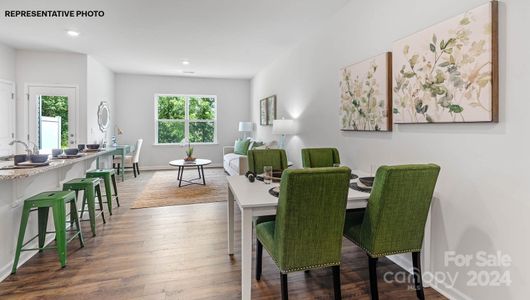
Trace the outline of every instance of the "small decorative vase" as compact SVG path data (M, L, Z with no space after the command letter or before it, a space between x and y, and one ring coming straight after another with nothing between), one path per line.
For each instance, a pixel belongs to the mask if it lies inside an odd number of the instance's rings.
M193 157L188 156L190 157L188 157L184 158L184 161L191 162L195 161L197 159Z

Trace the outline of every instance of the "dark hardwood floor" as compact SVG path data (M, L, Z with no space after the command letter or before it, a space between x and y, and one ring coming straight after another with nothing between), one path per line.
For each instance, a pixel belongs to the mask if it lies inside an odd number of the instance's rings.
M121 207L116 209L105 225L98 219L96 237L91 237L89 223L83 222L83 231L85 235L85 248L79 248L79 243L73 240L68 247L68 265L61 270L56 253L52 250L36 255L0 284L0 299L240 299L240 256L237 249L233 259L227 255L226 218L226 204L222 202L158 208L134 209L128 208L145 186L153 173L145 171L138 178L134 178L128 172L126 181L119 184ZM341 267L342 299L369 299L368 262L364 253L346 240L343 245L343 263ZM289 296L293 299L331 299L333 294L331 269L289 274ZM278 299L280 295L280 278L278 270L268 255L264 252L262 280L258 282L253 279L252 299ZM386 259L381 259L379 265L379 287L381 299L415 299L415 292L405 283L385 283L382 276L386 272L398 272L403 270ZM426 299L446 299L431 289L425 289ZM236 235L236 250L239 246L239 231ZM240 216L236 213L237 223Z

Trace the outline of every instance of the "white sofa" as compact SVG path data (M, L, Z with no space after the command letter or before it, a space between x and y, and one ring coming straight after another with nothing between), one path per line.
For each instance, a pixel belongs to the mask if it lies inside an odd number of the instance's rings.
M234 154L234 146L223 146L223 165L224 169L230 176L239 175L245 175L248 170L248 160L246 155ZM258 147L253 149L276 149L278 145L277 141L272 141L264 144Z
M232 176L237 175L245 175L248 170L248 164L247 155L234 154L234 146L224 146L223 149L223 165L224 169L228 174Z

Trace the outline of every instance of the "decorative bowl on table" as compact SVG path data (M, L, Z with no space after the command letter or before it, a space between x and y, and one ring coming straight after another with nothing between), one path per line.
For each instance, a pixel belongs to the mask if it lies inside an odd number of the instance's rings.
M360 183L361 183L366 186L368 187L372 187L373 183L375 178L373 177L360 177L359 179Z
M14 155L14 165L19 165L17 164L22 163L28 161L28 156L24 154L16 154L18 155Z
M56 158L61 155L62 155L63 151L63 149L52 149L52 157Z
M68 148L70 149L65 149L64 151L65 155L70 156L74 156L78 154L79 152L80 151L76 148Z
M90 150L98 150L100 148L100 144L86 144L86 148Z
M31 164L32 163L44 163L48 161L49 155L47 154L32 154L30 157Z
M188 157L184 158L184 161L187 162L195 162L196 160L196 158L192 157Z

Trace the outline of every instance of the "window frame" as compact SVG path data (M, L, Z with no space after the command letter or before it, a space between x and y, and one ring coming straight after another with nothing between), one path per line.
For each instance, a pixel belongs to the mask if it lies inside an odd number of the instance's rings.
M183 145L183 143L160 143L158 139L158 125L159 121L182 122L184 123L184 136L189 139L189 130L191 122L196 123L200 122L209 123L214 122L214 131L213 142L194 142L190 145L218 145L217 134L218 104L218 100L216 95L195 94L172 94L158 93L154 95L154 126L155 132L154 141L154 145L166 146L167 145ZM160 97L183 97L185 100L185 114L184 119L158 119L158 101ZM191 97L202 98L213 98L215 103L214 108L215 118L212 120L191 120L189 114L189 101Z

